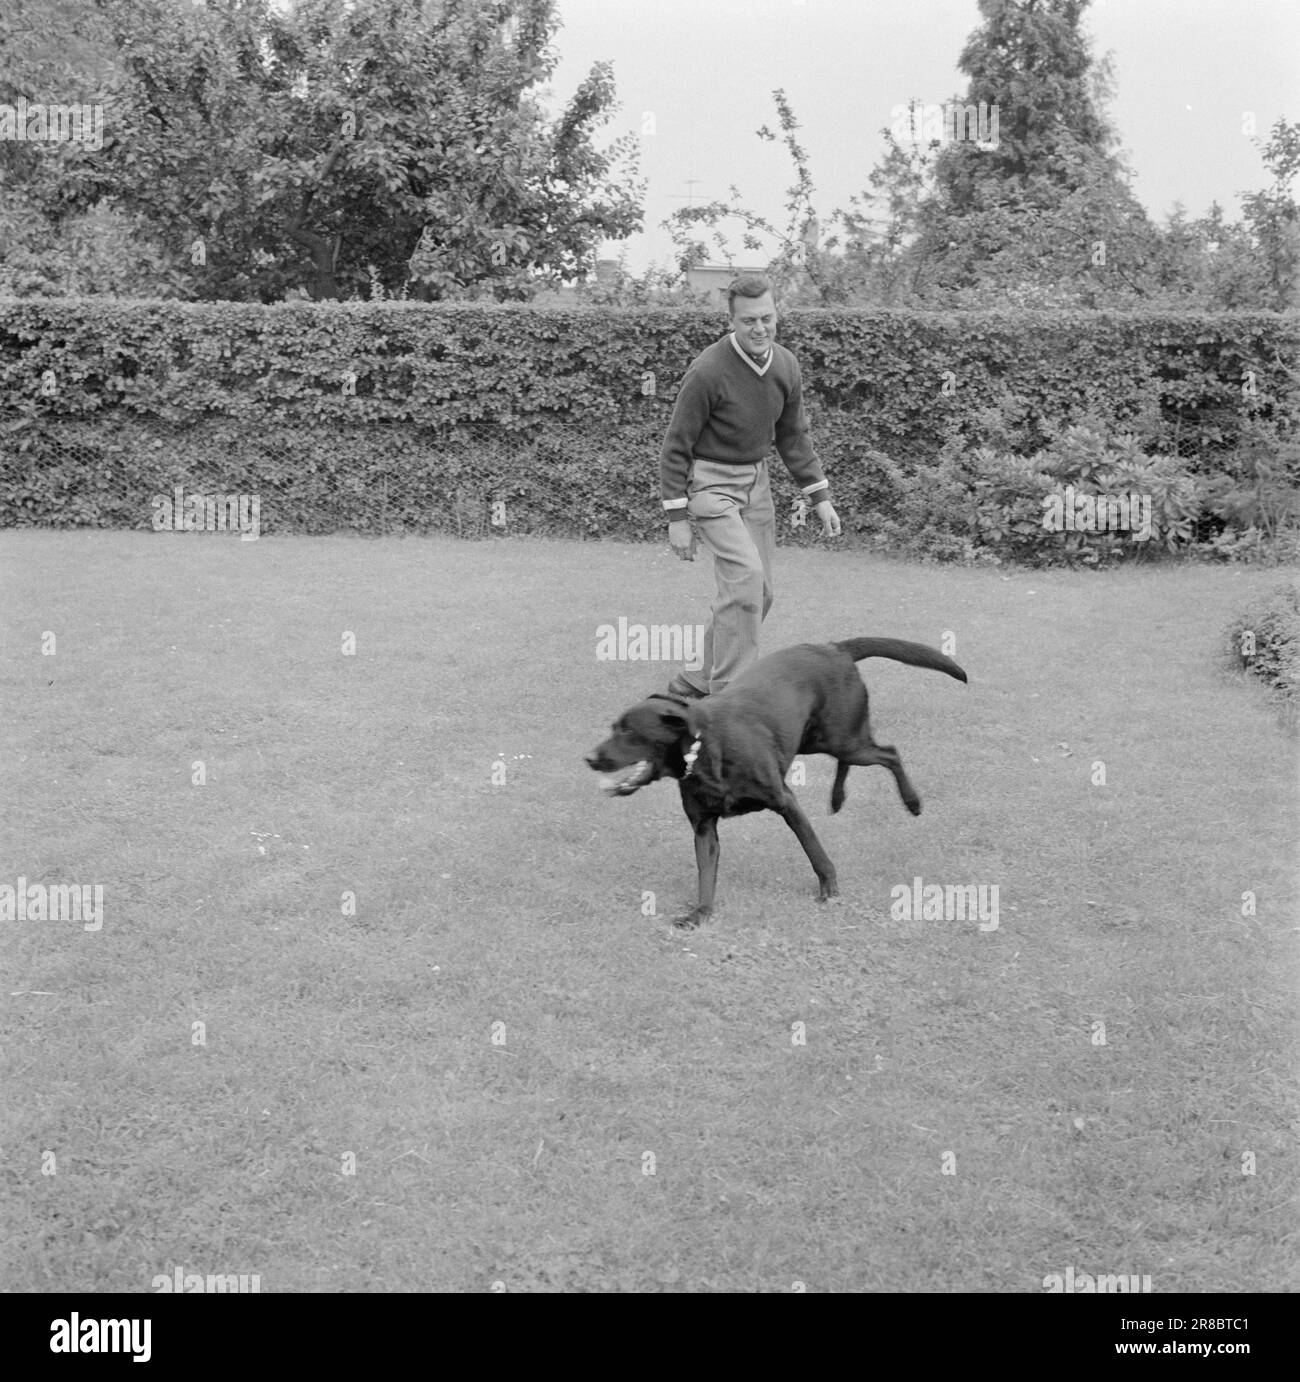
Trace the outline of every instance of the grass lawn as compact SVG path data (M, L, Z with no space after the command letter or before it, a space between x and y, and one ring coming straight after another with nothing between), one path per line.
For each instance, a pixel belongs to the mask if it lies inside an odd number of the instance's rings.
M1219 665L1222 626L1278 572L1195 567L1052 574L912 566L854 553L782 550L765 647L870 633L954 644L970 687L923 670L867 661L877 738L897 745L926 806L913 820L883 769L854 769L844 811L828 815L831 760L810 759L801 798L839 873L842 899L824 907L794 835L771 813L723 822L718 916L695 934L666 925L695 889L691 836L672 783L608 801L581 760L620 710L669 678L668 666L595 660L599 624L702 622L712 590L707 561L684 567L664 549L611 544L14 531L3 534L2 882L102 884L104 925L9 920L4 951L3 1290L145 1290L164 1272L257 1273L262 1291L670 1290L1039 1291L1053 1272L1149 1274L1153 1291L1296 1290L1296 742L1256 688ZM893 918L889 891L913 881L998 886L1000 925Z

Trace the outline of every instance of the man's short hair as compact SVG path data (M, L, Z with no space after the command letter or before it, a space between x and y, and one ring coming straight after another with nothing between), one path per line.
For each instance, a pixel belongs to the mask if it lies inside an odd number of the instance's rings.
M759 273L743 274L733 280L728 289L728 315L734 315L734 303L737 296L756 299L767 293L773 293L773 285L767 275Z

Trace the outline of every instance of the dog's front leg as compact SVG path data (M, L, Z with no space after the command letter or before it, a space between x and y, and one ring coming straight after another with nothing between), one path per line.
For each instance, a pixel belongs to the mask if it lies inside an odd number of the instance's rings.
M696 907L689 912L675 919L674 925L683 929L694 929L712 914L715 895L720 848L717 830L717 817L708 817L694 823L694 838L698 877L698 901Z
M811 824L791 791L787 788L779 813L797 836L819 880L819 901L825 901L839 895L835 869L815 833Z

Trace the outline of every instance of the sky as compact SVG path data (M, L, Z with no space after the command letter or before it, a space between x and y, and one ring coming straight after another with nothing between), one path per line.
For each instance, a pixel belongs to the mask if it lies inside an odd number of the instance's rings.
M980 20L976 0L558 0L563 25L552 41L562 59L550 81L555 100L566 100L596 60L611 61L621 107L604 133L639 135L645 192L645 231L624 243L632 272L671 260L671 240L658 224L690 196L698 203L724 197L734 183L750 206L783 227L785 194L794 177L786 150L755 136L760 124L778 129L772 90L784 87L801 126L798 137L809 155L821 224L860 191L884 149L880 131L911 98L936 105L966 90L956 59ZM1095 0L1082 21L1098 58L1112 52L1117 93L1107 110L1134 175L1131 186L1150 214L1161 222L1179 200L1196 217L1217 200L1232 221L1240 218L1239 194L1266 186L1267 174L1247 131L1249 111L1261 139L1277 117L1300 120L1300 2L1285 0ZM736 263L752 262L736 238ZM601 253L613 257L623 246L607 244Z

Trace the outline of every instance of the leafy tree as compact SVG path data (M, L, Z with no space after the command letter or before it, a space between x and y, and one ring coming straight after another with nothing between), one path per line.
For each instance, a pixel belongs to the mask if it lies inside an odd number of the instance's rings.
M822 242L821 224L814 206L815 194L808 155L797 139L798 122L783 88L772 92L778 115L779 135L765 125L756 132L765 142L783 142L795 168L795 180L787 190L785 205L787 217L784 229L747 208L736 186L729 187L729 199L678 209L663 223L673 237L679 273L683 276L710 257L709 245L697 237L699 228L709 228L711 244L722 257L731 259L732 251L724 226L727 221L739 222L742 247L751 254L768 253L767 270L785 305L815 304L830 305L846 300L844 274L833 252L839 245L838 236Z
M274 71L295 104L282 112L283 141L261 172L262 183L281 211L288 234L311 252L319 283L329 283L339 245L350 245L354 287L370 265L391 292L409 281L415 295L432 298L490 293L498 297L529 297L541 281L573 277L589 264L601 239L623 237L640 226L630 135L599 151L592 140L614 108L613 80L608 64L596 64L558 117L548 121L535 88L556 66L549 40L556 25L554 0L450 0L422 11L407 0L301 0L293 25L277 34Z
M35 189L47 217L106 205L149 226L196 296L277 299L302 283L312 298L365 295L528 297L540 283L580 273L602 239L624 237L641 223L630 136L598 149L594 138L613 112L613 80L607 64L596 64L558 116L547 116L538 87L557 63L549 42L557 24L554 0L302 0L283 13L265 0L209 0L201 7L164 0L58 0L93 15L108 31L115 59L105 148L55 195L48 184Z
M166 265L166 256L144 228L103 199L91 212L77 209L84 204L82 192L98 151L87 141L0 139L0 292L17 296L105 293L160 295L185 291L183 275ZM9 0L0 11L0 102L17 109L24 98L32 106L109 106L121 72L112 36L101 15L85 0Z
M1243 213L1261 252L1267 281L1266 294L1268 305L1280 311L1300 305L1300 210L1289 190L1300 166L1300 122L1290 123L1280 118L1273 125L1266 143L1255 142L1273 179L1269 189L1242 195Z
M799 266L819 301L939 301L948 306L1014 302L1039 305L1110 301L1143 294L1143 268L1158 237L1123 179L1123 168L1113 151L1116 136L1101 111L1112 80L1108 63L1094 63L1079 23L1089 0L979 0L983 22L967 42L958 64L969 78L967 94L950 105L999 113L995 141L925 139L914 144L887 130L885 158L871 177L871 190L833 216L842 230L815 249L807 244L813 192L806 157L792 134L797 125L782 92L775 93L783 132L797 172L787 203L792 223L781 232L744 210L733 188L732 201L675 213L678 227L691 218L714 226L729 217L746 225L746 246L756 248L755 229L775 235L777 272ZM1107 265L1094 265L1102 243Z
M797 138L798 123L783 91L774 92L781 132L757 131L764 140L783 139L795 171L782 226L749 210L734 186L728 200L680 210L669 219L683 273L710 252L699 232L709 230L716 253L731 258L727 227L738 227L745 250L769 255L786 303L959 306L1114 307L1135 306L1281 307L1295 302L1300 274L1300 218L1289 187L1300 166L1300 127L1278 121L1261 152L1274 180L1268 190L1243 197L1244 223L1230 226L1218 206L1194 222L1178 207L1161 228L1135 199L1105 110L1115 91L1111 62L1094 60L1080 25L1089 0L980 0L982 22L964 47L959 63L969 79L967 92L947 107L987 114L986 134L997 110L996 138L949 140L930 127L933 111L909 107L908 131L883 130L886 148L864 191L824 221L818 217L809 160Z
M1090 0L978 0L983 22L969 37L957 64L970 80L963 104L999 108L998 133L994 147L975 147L968 139L950 143L936 162L936 182L946 206L957 214L983 207L1012 185L1027 189L1034 179L1045 179L1067 191L1078 190L1082 176L1078 156L1080 147L1105 156L1116 146L1115 132L1101 111L1102 98L1110 92L1111 78L1108 62L1096 66L1080 23Z
M582 305L592 307L620 307L658 305L688 306L702 304L706 295L693 291L682 275L672 269L654 265L635 275L628 268L628 253L625 245L620 251L618 258L601 271L599 263L597 276L576 285L575 299Z
M126 297L189 296L188 277L149 233L148 227L102 203L89 212L65 215L56 222L49 221L19 189L0 197L0 296L86 296L99 294Z
M917 295L917 268L905 255L921 234L923 202L933 184L935 152L928 143L917 141L900 142L891 129L882 130L887 150L867 179L871 191L853 195L849 207L838 213L845 229L845 255L857 284L854 296L877 304L897 305ZM915 116L916 102L909 104L909 124Z
M982 24L969 38L958 61L969 86L956 105L997 111L997 139L982 143L960 138L943 146L935 157L933 190L922 202L919 235L909 250L919 293L970 306L990 302L1101 306L1149 296L1147 271L1160 237L1128 187L1115 132L1102 111L1114 88L1109 61L1095 62L1079 24L1090 0L980 0Z

